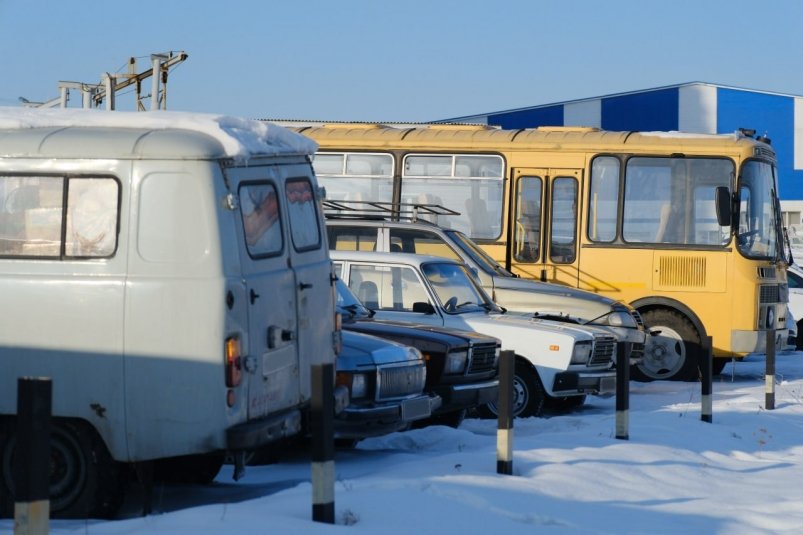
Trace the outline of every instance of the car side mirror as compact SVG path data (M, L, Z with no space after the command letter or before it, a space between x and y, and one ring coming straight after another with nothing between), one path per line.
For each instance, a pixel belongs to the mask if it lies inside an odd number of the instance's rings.
M416 313L421 313L425 314L430 315L435 313L435 308L428 302L414 302L412 310Z
M717 186L715 192L716 212L718 225L725 227L731 226L732 212L731 196L729 188L724 186Z

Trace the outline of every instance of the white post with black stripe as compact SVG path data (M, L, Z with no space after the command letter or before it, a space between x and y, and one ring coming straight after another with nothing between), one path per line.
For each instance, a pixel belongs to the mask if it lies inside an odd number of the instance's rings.
M513 412L514 390L513 385L514 379L515 355L513 351L506 350L500 352L499 369L499 390L497 407L498 415L497 450L497 474L513 475Z
M18 379L17 406L17 443L13 473L15 503L14 514L14 535L46 535L49 531L50 502L49 497L50 461L50 434L52 402L52 384L50 378L23 377Z
M708 423L712 423L713 419L712 402L712 386L713 364L713 346L712 337L708 336L704 338L703 343L700 366L701 386L701 420Z
M775 331L771 329L766 331L766 348L765 371L765 408L768 410L775 410L775 374L776 354Z
M615 422L615 439L629 440L629 394L630 372L630 344L626 342L618 342L616 349L616 379Z
M312 511L313 521L335 524L334 490L335 480L334 449L334 365L331 363L312 365L311 376L311 395L310 418L311 442L311 476L313 500Z

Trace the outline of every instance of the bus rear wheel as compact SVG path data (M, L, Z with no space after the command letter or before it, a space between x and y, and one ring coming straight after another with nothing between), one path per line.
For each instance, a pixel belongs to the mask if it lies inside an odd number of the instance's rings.
M648 336L645 347L644 356L640 363L631 368L631 375L634 380L641 381L666 380L687 381L696 381L699 377L700 346L701 338L698 332L687 318L676 311L664 309L655 309L644 312L642 316L650 331L659 331L656 335Z

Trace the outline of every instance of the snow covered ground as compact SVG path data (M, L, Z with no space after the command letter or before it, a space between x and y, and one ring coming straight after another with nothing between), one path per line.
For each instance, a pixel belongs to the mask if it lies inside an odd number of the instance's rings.
M152 516L138 516L136 499L126 505L125 519L110 521L50 521L51 533L114 534L388 533L601 534L649 533L730 534L803 533L803 352L779 354L776 369L776 409L765 410L764 357L753 357L725 368L724 374L715 378L712 424L700 420L700 384L671 382L631 383L629 440L615 439L615 398L592 398L579 412L520 420L515 421L513 476L496 475L496 422L470 419L459 428L433 427L362 441L354 451L339 451L336 458L337 481L335 488L336 525L312 522L310 466L307 454L298 452L277 464L251 467L238 483L231 480L231 466L226 466L212 486L156 488ZM13 521L1 520L0 532L12 532Z

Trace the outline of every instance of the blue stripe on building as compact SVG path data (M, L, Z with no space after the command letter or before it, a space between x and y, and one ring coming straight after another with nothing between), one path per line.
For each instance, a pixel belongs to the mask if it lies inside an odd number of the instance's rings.
M670 88L661 90L610 97L602 99L601 126L604 130L621 131L647 131L662 130L670 131L678 129L679 105L679 93L678 88Z

